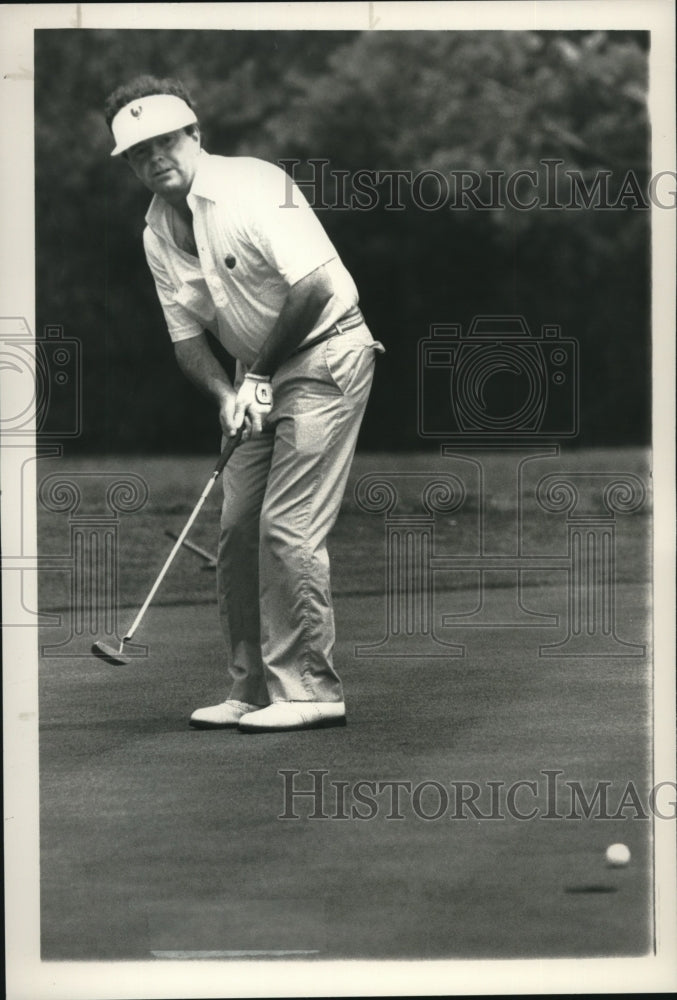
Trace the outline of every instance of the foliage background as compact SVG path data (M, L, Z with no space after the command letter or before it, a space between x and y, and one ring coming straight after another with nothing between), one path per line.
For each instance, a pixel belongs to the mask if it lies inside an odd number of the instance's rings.
M627 32L423 32L44 30L35 32L35 122L37 325L57 324L82 343L84 427L69 449L87 452L215 450L219 437L211 408L178 372L140 243L148 197L122 163L109 157L111 142L101 111L106 94L129 77L146 72L180 77L194 95L208 150L225 155L255 155L274 161L297 157L299 177L312 157L330 160L330 170L477 170L538 170L543 158L556 158L591 181L597 170L610 171L612 201L629 169L646 192L650 171L646 102L648 34ZM581 444L643 444L650 439L650 215L630 200L620 210L422 210L409 199L402 211L386 210L383 198L373 211L322 210L318 213L360 289L362 306L375 336L386 344L360 443L371 450L426 448L417 431L417 346L433 323L468 323L477 314L523 314L535 333L543 323L562 325L563 336L579 340L581 356Z

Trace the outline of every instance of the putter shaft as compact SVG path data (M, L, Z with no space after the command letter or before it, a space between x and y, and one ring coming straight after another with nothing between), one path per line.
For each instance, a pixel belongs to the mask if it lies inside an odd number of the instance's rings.
M177 553L184 542L185 538L193 524L213 487L221 470L215 468L194 509L176 541L159 574L152 588L128 631L124 637L123 641L127 641L132 638L146 611L156 593Z
M241 442L244 426L241 426L235 435L229 439L223 449L212 474L187 522L178 537L155 582L131 626L124 637L123 643L131 639L135 632L178 551L181 546L220 474L236 448Z

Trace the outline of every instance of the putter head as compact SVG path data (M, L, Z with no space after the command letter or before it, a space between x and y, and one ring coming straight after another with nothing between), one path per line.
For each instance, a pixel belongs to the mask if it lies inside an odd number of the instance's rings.
M127 665L130 661L130 657L125 656L121 651L116 649L110 645L103 642L97 641L92 645L92 653L97 656L114 665Z

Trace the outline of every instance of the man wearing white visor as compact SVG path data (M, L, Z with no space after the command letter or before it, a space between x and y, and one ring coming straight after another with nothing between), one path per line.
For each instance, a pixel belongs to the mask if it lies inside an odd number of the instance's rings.
M142 77L115 91L106 102L106 117L116 143L112 155L125 157L135 175L154 195L146 217L145 250L180 369L216 403L223 435L230 438L243 426L243 439L223 473L224 496L217 572L219 607L230 648L231 687L224 702L194 712L189 723L196 728L237 728L248 733L345 725L346 715L342 686L333 664L334 622L326 541L339 510L373 376L375 352L384 349L370 334L359 309L356 286L304 196L280 168L256 158L212 156L202 149L198 122L188 95L179 82ZM234 385L210 348L208 332L237 360Z

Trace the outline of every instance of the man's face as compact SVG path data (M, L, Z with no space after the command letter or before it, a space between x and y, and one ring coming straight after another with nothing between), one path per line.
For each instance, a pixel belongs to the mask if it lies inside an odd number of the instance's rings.
M127 159L134 173L148 189L171 202L183 199L190 189L195 173L200 147L199 133L196 128L193 134L188 134L182 129L157 136L134 145L127 151Z

